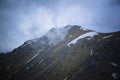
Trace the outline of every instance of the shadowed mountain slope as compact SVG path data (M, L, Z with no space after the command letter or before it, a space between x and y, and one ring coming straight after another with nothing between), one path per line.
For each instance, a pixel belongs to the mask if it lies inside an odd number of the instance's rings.
M82 28L81 26L76 26L78 25L70 26L70 25L63 28L57 29L51 29L47 34L40 38L35 39L26 41L24 44L10 52L6 54L2 53L1 55L0 53L0 80L113 80L120 79L120 31L116 32L108 33L102 33L96 32L92 30Z

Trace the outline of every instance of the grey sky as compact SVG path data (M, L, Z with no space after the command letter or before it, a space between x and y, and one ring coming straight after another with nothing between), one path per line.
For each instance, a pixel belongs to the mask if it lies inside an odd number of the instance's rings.
M101 32L111 32L120 30L120 0L0 0L0 52L6 52L11 50L17 47L27 40L36 38L40 37L46 33L49 30L54 27L63 27L70 24L73 25L78 25Z

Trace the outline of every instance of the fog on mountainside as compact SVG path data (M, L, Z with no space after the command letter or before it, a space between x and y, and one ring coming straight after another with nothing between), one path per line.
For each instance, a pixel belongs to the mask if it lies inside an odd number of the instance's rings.
M98 32L112 32L119 31L120 29L120 0L91 0L93 1L87 0L0 0L0 52L7 52L12 50L23 44L25 41L33 39L39 38L46 34L50 29L55 28L61 28L67 25L79 25L85 28L97 31ZM60 35L59 33L59 37L62 33L62 31Z

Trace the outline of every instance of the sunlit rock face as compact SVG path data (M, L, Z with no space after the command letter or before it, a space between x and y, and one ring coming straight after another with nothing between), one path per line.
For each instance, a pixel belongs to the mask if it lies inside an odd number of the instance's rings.
M119 62L120 56L119 52L120 48L120 31L111 33L100 33L92 30L86 29L80 26L74 25L69 25L62 28L55 28L50 30L47 34L42 37L39 38L26 41L24 44L15 49L11 52L4 54L5 53L0 54L0 80L112 80L117 79L119 80L120 76L120 60Z

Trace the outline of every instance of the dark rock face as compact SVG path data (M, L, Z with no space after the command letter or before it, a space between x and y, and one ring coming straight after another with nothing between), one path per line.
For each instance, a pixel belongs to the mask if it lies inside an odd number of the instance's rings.
M80 28L82 27L75 25L77 26L68 26L59 30L53 29L44 36L40 38L32 40L27 41L22 45L21 46L6 54L0 54L0 80L113 80L120 79L120 32L106 33L98 33L91 30ZM55 41L54 42L50 40L50 33L52 33L52 37L53 37ZM90 34L85 36L84 34L89 33L92 32L96 33L96 35ZM58 30L59 34L56 34Z

